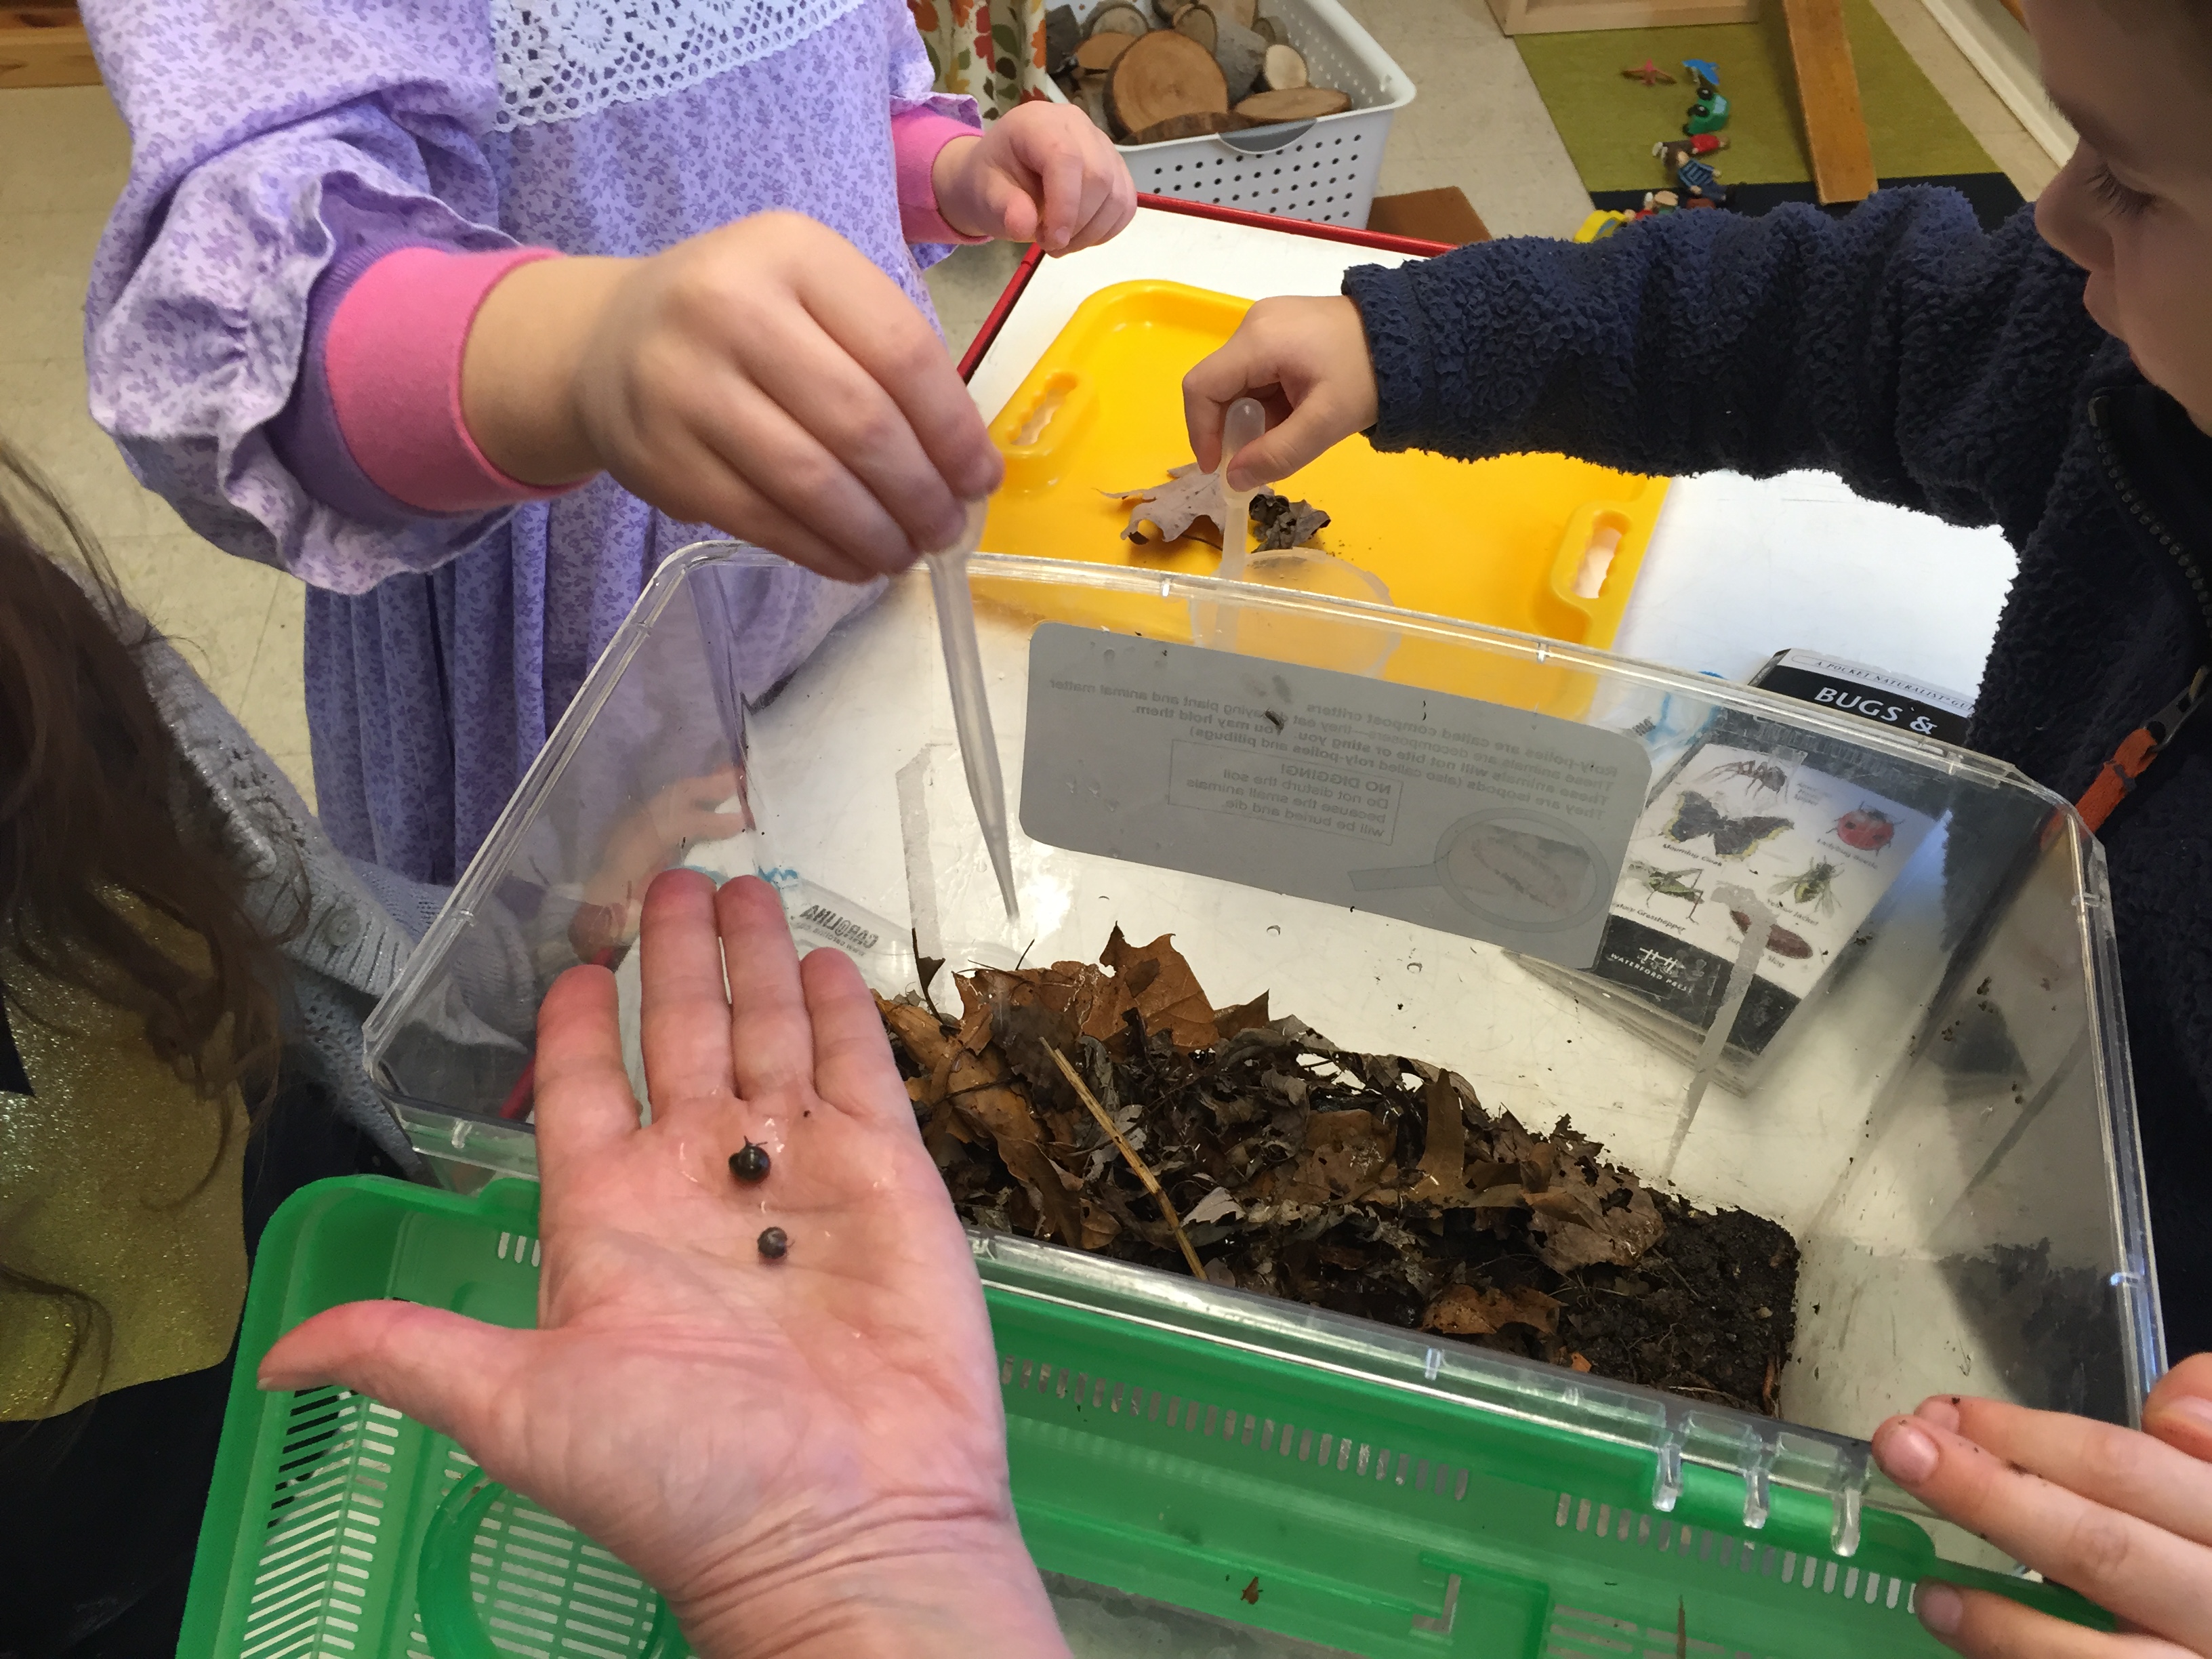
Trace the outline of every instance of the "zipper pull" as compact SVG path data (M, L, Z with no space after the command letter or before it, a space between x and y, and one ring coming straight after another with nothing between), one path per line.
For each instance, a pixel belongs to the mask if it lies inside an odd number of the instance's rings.
M2135 787L2137 779L2171 742L2204 700L2208 680L2212 678L2212 666L2200 666L2184 691L2124 739L2075 805L2089 832L2094 834Z

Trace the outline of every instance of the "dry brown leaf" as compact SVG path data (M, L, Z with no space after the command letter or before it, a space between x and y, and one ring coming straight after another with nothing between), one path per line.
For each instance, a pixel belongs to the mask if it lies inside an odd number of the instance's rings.
M1132 509L1122 538L1141 545L1155 541L1171 543L1192 533L1194 526L1203 524L1212 533L1203 538L1218 546L1222 544L1224 531L1219 520L1224 511L1219 482L1215 474L1201 472L1194 461L1172 469L1166 483L1133 490L1108 490L1102 493L1118 498ZM1140 526L1148 523L1155 527L1157 537L1146 537Z
M1466 1127L1458 1095L1448 1083L1439 1079L1425 1083L1424 1092L1426 1112L1426 1140L1420 1164L1421 1178L1412 1189L1413 1198L1434 1201L1451 1201L1464 1198Z
M1559 1188L1540 1196L1549 1202L1532 1220L1531 1229L1542 1237L1537 1253L1545 1264L1563 1273L1602 1263L1622 1267L1632 1267L1664 1232L1664 1224L1648 1191L1636 1188L1628 1202L1603 1208L1601 1202L1586 1201L1583 1193L1591 1190L1587 1182L1563 1182ZM1591 1209L1598 1210L1594 1221L1589 1218Z
M1084 1230L1080 1209L1045 1150L1036 1122L1021 1093L1008 1086L987 1086L952 1095L954 1109L971 1126L989 1135L1008 1170L1030 1189L1040 1205L1049 1231L1061 1243L1080 1245Z
M1272 1172L1272 1197L1281 1202L1316 1205L1350 1200L1369 1194L1396 1174L1391 1161L1395 1136L1365 1110L1314 1112L1307 1119L1304 1152L1287 1168Z
M1171 945L1173 934L1164 934L1143 947L1132 947L1116 927L1101 957L1132 997L1148 1036L1165 1032L1178 1049L1188 1054L1214 1047L1220 1039L1212 1006L1186 960Z
M951 1043L937 1018L927 1010L908 1004L877 997L880 1015L904 1045L918 1064L933 1072Z
M1081 1204L1082 1235L1082 1248L1087 1250L1099 1250L1120 1235L1121 1225L1112 1212L1095 1200L1086 1198Z
M1268 993L1262 991L1257 997L1244 1004L1217 1012L1214 1017L1214 1027L1218 1036L1224 1041L1243 1030L1264 1027L1269 1023L1268 1006Z
M1524 1324L1547 1335L1555 1333L1561 1303L1535 1289L1489 1290L1463 1285L1449 1286L1431 1304L1423 1317L1421 1328L1449 1335L1483 1335L1494 1334L1510 1324Z

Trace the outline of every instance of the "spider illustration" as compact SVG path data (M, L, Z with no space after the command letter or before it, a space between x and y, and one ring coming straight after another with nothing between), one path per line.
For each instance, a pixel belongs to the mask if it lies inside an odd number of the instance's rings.
M1716 767L1702 775L1700 781L1727 778L1747 780L1749 796L1754 799L1759 793L1769 793L1779 798L1790 781L1789 775L1784 768L1773 763L1747 759Z
M1816 861L1802 872L1775 884L1771 890L1776 896L1786 896L1801 908L1814 908L1824 914L1832 912L1837 906L1832 892L1833 882L1839 872L1838 866L1826 861Z

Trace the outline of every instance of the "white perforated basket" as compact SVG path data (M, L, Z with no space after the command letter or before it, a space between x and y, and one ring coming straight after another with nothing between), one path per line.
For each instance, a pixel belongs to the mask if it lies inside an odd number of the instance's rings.
M1261 10L1281 24L1288 40L1307 60L1314 84L1339 87L1352 99L1350 110L1316 119L1139 146L1119 146L1139 191L1310 221L1365 228L1394 116L1414 98L1414 83L1337 0L1261 0ZM1104 0L1075 0L1078 17L1084 20ZM1046 82L1054 100L1066 102L1055 84Z

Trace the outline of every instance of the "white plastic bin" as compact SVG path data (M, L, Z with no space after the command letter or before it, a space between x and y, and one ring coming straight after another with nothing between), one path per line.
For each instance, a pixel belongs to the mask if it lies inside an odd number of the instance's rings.
M1352 107L1335 115L1230 133L1119 148L1139 191L1308 221L1365 228L1394 117L1416 94L1413 82L1337 0L1263 0L1262 10L1280 23L1290 43L1307 59L1314 85L1337 87L1351 96ZM1078 0L1078 18L1085 21L1103 0ZM1049 98L1066 102L1056 85L1047 82Z

